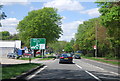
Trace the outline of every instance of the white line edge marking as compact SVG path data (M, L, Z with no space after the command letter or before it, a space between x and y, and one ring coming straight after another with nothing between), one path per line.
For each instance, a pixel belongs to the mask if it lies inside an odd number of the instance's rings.
M39 70L35 73L34 74L27 77L27 80L29 80L35 76L40 72L46 68L47 66L42 67L44 68L40 68L40 70Z
M99 81L103 81L101 80L97 77L91 73L85 70L86 74L87 73Z
M97 77L91 73L85 70L86 74L87 73L99 81L103 81L101 80ZM83 68L79 65L77 63L76 66L80 68L81 69Z

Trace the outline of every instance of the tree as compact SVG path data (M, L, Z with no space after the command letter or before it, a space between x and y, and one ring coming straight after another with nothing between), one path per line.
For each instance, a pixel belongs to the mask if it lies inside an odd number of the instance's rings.
M4 31L0 32L1 37L0 35L0 40L19 40L19 38L18 34L12 34L14 35L11 34L7 31Z
M57 41L53 43L49 43L48 46L50 48L52 48L55 53L59 53L63 52L63 50L67 43L66 41Z
M65 45L64 50L66 52L72 52L73 50L71 44L69 42Z
M0 33L2 36L1 35L0 40L8 40L10 36L10 33L7 31L4 31L0 32Z
M45 7L43 9L35 10L32 11L28 13L28 17L27 15L23 20L19 22L17 29L18 30L20 39L25 43L25 45L29 47L30 38L46 38L47 43L49 43L58 40L56 39L60 39L59 38L62 33L62 30L60 24L61 26L61 21L62 17L58 14L57 13L57 9L53 8L49 8Z
M120 27L120 1L114 0L114 2L108 2L110 1L106 2L97 2L98 4L98 6L100 6L99 12L101 13L101 17L100 15L102 25L106 27L107 28L107 32L109 36L107 39L107 41L108 39L111 45L109 46L110 48L110 50L115 50L110 52L114 54L114 56L117 56L118 57L120 50L119 52L120 40L120 36L119 38L120 34L120 30L119 32L120 28L119 25Z

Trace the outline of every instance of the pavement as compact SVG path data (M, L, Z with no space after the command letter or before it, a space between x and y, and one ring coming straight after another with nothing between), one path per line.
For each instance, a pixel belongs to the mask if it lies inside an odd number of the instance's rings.
M4 58L0 58L1 59L0 62L2 65L5 64L18 64L25 63L29 63L29 60L24 60L12 59ZM47 60L39 61L39 58L36 59L32 60L31 59L31 63L41 63L53 61L54 60Z

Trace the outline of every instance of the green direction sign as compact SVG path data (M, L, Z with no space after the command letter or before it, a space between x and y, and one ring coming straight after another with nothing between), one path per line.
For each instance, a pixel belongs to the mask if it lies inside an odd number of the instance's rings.
M45 49L46 39L44 38L31 38L30 41L30 45L31 49Z

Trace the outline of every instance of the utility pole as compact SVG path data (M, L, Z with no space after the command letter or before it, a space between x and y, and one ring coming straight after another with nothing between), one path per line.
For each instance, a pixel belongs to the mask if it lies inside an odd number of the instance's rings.
M97 57L97 23L96 21L95 33L95 40L96 38L95 45L96 46L95 53L95 57Z

